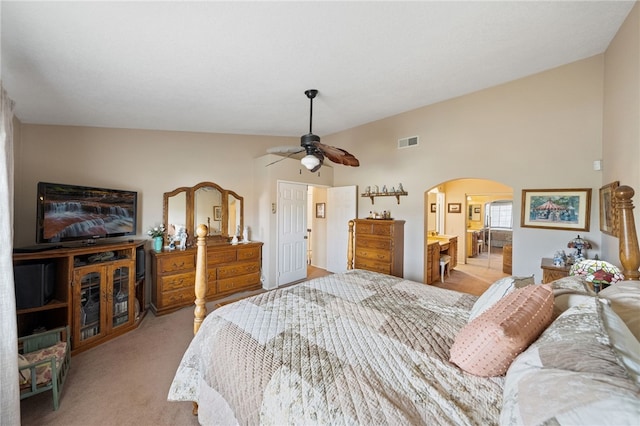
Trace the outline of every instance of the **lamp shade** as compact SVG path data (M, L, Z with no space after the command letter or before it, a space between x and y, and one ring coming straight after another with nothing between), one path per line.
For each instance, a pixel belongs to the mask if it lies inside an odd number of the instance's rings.
M316 156L308 154L310 155L307 155L301 159L301 163L309 170L313 170L314 168L320 164L320 161Z
M566 246L569 248L575 248L580 250L585 249L589 249L591 248L591 244L586 240L582 238L578 235L577 237L569 241L568 245Z

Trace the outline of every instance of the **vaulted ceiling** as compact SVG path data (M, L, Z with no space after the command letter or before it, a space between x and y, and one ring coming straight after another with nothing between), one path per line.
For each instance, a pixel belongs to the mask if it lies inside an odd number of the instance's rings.
M23 2L1 1L1 68L3 85L16 104L16 116L27 123L290 136L298 136L308 131L308 101L303 91L313 88L320 91L314 102L314 134L325 135L530 75L604 52L634 4L630 1L546 1L298 2L152 2Z

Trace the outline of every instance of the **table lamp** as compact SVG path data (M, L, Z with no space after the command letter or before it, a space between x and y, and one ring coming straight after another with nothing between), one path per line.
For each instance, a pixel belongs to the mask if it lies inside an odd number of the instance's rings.
M567 248L576 248L576 253L574 257L574 263L577 263L585 259L584 255L582 252L583 249L590 249L591 245L588 241L582 238L578 235L577 237L569 241Z

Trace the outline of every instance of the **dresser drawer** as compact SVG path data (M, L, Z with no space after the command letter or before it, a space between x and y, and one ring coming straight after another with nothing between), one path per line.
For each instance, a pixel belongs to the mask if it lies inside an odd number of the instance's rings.
M260 272L260 262L245 262L226 266L222 266L217 269L217 279L219 280L232 277L249 274L257 272Z
M163 292L160 298L160 302L158 308L163 309L174 307L186 306L195 302L195 296L193 287L189 288L185 288L185 289Z
M246 275L231 278L219 280L217 286L218 292L222 293L241 289L260 285L260 271Z
M358 221L356 227L356 235L360 234L361 235L366 234L373 235L388 236L392 235L393 231L392 221L378 221L368 220L370 221L362 222Z
M356 258L364 258L374 260L380 262L391 262L391 252L387 251L364 248L356 248L355 254Z
M208 300L213 299L217 294L218 293L217 288L217 282L215 281L209 281L207 284L207 290L205 294L205 299Z
M237 251L235 248L231 248L219 250L209 246L207 256L207 265L217 265L231 262L235 262L237 259Z
M189 254L176 255L167 257L163 257L159 259L159 273L166 273L179 271L184 270L195 269L195 257L193 253Z
M391 263L378 262L372 259L363 258L355 257L355 269L363 269L371 271L378 272L386 274L391 274Z
M165 276L159 277L160 282L162 291L170 291L179 289L188 288L193 292L195 283L195 272L189 272L191 273L176 274Z
M374 249L392 251L393 247L392 239L367 236L360 236L357 240L356 246L358 247Z
M237 255L237 261L254 260L258 260L260 257L260 247L244 247L242 248L238 248Z

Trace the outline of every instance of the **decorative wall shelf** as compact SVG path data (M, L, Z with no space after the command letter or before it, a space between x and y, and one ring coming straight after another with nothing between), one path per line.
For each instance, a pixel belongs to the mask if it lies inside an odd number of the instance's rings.
M372 204L374 204L374 201L375 197L385 197L392 196L396 197L397 201L397 204L400 204L400 196L407 196L408 192L404 191L400 192L401 191L395 191L397 192L377 193L363 193L362 192L361 197L367 197L371 199Z

